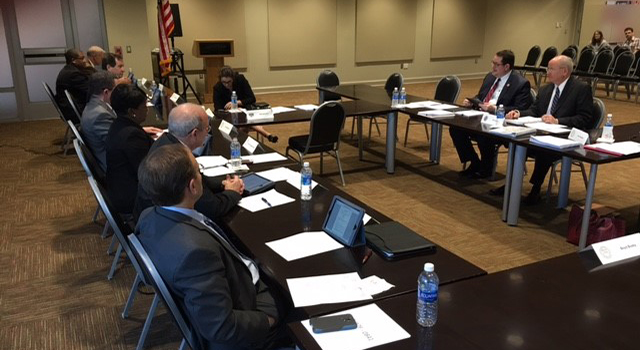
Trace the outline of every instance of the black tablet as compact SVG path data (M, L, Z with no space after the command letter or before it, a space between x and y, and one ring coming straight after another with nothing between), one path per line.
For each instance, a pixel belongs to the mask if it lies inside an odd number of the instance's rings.
M244 183L245 187L243 194L244 196L256 194L264 192L271 189L275 187L275 183L274 182L254 173L250 173L241 177Z
M364 244L364 231L362 228L362 222L365 212L364 210L343 198L335 195L328 212L323 225L323 230L341 243L350 247Z

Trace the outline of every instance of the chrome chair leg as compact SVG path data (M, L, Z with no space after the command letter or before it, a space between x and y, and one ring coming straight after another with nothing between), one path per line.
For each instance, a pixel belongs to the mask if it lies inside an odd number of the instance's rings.
M108 280L112 280L115 273L116 268L119 261L122 250L122 246L119 244L118 243L118 248L114 257L108 276L107 275Z
M136 292L137 294L137 289L142 280L138 274L136 274L136 277L134 281L128 298L123 311L121 315L123 319L124 319L128 318L130 309L132 305L135 298Z
M339 152L338 150L335 150L335 153L338 166L341 179L343 187L346 186L343 174L343 172L340 159Z
M186 350L187 344L186 345L186 340L183 338L179 348L178 350Z
M92 220L93 223L97 223L97 220L99 215L101 211L100 206L98 205L94 213Z
M113 235L112 238L112 240L108 248L107 253L109 255L113 254L113 249L115 245L117 240L115 235Z
M109 231L110 225L108 221L106 221L102 232L101 235L102 239L106 239L104 238L108 237L108 233Z
M158 294L155 294L152 304L149 311L140 336L139 341L136 347L136 350L142 350L151 325L151 323L155 315L156 309L159 302L159 298Z

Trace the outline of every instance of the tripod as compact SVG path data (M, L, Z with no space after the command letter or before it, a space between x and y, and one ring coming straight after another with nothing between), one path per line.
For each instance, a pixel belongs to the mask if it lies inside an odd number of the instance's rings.
M192 91L198 102L198 104L203 104L199 96L195 91L186 74L184 68L184 53L180 50L175 48L174 43L174 39L172 36L171 40L172 46L172 50L171 54L172 58L171 69L172 67L172 72L167 76L167 80L173 75L173 85L175 92L179 95L186 101L187 89L189 89ZM180 86L178 83L178 79L181 79L182 83L183 92L180 92Z

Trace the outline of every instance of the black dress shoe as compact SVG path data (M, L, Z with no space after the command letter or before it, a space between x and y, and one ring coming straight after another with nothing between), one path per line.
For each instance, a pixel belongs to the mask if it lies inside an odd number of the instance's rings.
M492 195L497 196L504 196L505 186L506 185L503 185L499 187L491 190L488 192Z
M470 165L469 167L464 170L458 172L458 175L461 177L473 177L477 170L477 167Z
M271 134L267 136L268 140L272 143L277 143L278 141L278 136L276 135Z
M533 191L533 190L523 199L523 203L527 206L532 206L537 204L541 202L541 197L539 191Z
M470 178L475 179L486 179L491 177L491 171L475 171L470 177Z

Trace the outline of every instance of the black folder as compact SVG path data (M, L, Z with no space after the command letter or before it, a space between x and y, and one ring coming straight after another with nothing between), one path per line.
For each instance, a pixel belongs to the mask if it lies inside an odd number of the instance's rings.
M385 259L392 260L404 257L411 256L435 250L436 245L400 223L396 222L386 222L376 225L369 225L365 226L366 238L368 245Z

